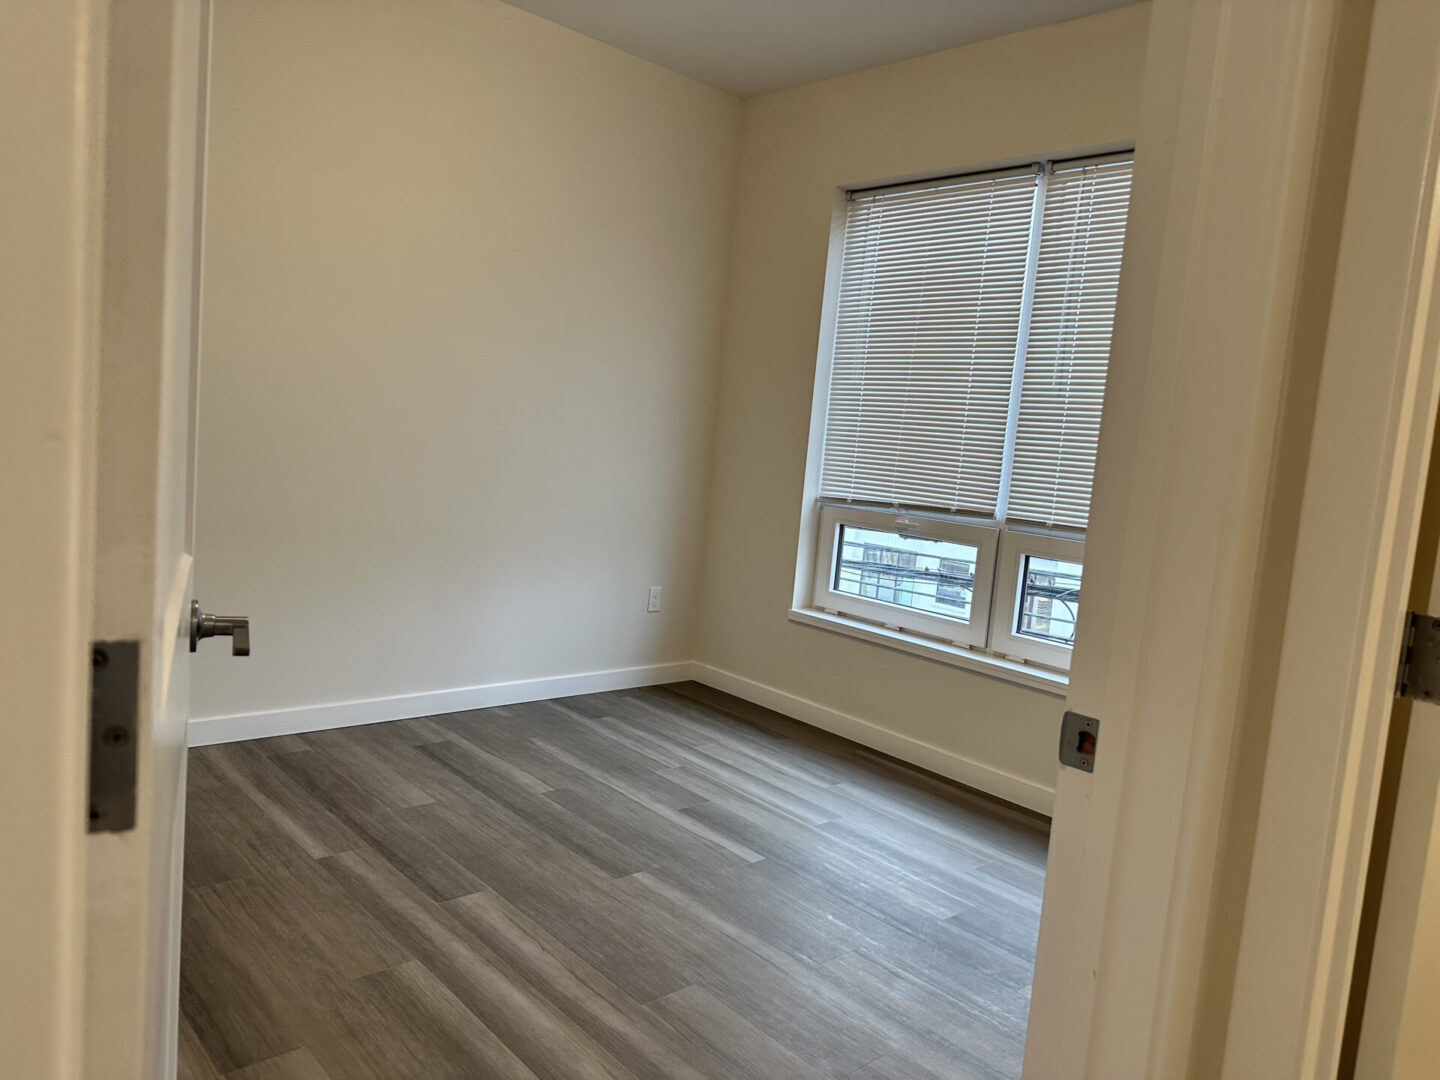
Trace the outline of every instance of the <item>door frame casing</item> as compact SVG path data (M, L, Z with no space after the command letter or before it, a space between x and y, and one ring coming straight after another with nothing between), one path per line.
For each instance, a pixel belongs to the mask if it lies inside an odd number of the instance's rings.
M1440 394L1440 6L1410 0L1376 0L1329 325L1264 771L1225 1056L1225 1075L1333 1075L1339 1058L1395 688L1396 672Z
M98 365L100 236L105 88L104 46L108 5L98 0L54 0L0 7L0 142L25 168L0 170L0 231L8 240L0 261L0 340L4 341L4 393L0 395L0 594L5 598L0 630L0 675L6 736L15 752L0 755L0 857L7 879L25 886L0 890L0 1040L7 1070L39 1080L69 1080L80 1075L85 880L84 859L94 516L95 408Z
M1440 922L1431 914L1440 910L1440 703L1397 697L1392 710L1364 903L1339 1076L1364 1080L1425 1075L1427 1067L1440 1056L1440 1028L1434 1024L1440 987ZM1440 441L1433 441L1409 601L1412 612L1440 612Z
M1434 350L1420 347L1434 246L1430 172L1440 113L1425 92L1440 62L1416 43L1436 41L1432 13L1406 0L1276 0L1155 0L1130 235L1087 561L1087 613L1071 672L1070 707L1105 721L1094 777L1061 770L1026 1060L1027 1077L1332 1075L1335 1067L1379 761L1432 422L1437 373ZM1197 613L1176 626L1169 611Z

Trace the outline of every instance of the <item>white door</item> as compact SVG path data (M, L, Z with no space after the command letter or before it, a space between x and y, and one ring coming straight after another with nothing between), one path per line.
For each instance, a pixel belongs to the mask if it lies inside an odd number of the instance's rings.
M199 179L209 7L200 0L56 0L0 7L0 134L8 163L0 173L0 222L5 240L0 288L5 387L0 399L0 490L4 497L0 554L0 671L10 748L0 759L0 841L6 880L0 894L0 1072L29 1080L174 1077L178 987L178 940L188 678ZM91 740L91 711L105 721Z
M1094 774L1064 770L1058 784L1025 1066L1033 1080L1127 1077L1329 1077L1336 1073L1384 740L1440 379L1440 5L1409 0L1274 0L1158 0L1153 4L1132 205L1086 565L1087 600L1071 669L1069 707L1100 720Z
M108 33L103 248L101 277L99 407L93 638L96 642L139 642L134 825L92 834L87 843L85 1074L86 1080L167 1077L175 1075L181 883L189 678L197 269L199 186L207 12L200 0L150 0L112 5ZM125 750L106 747L103 737L95 758ZM120 647L98 645L96 662ZM112 676L108 668L96 668L96 682Z

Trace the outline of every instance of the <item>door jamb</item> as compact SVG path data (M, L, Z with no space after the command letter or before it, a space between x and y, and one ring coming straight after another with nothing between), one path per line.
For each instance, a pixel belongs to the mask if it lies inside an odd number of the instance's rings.
M1395 675L1440 393L1440 185L1440 7L1401 0L1377 0L1326 347L1269 740L1227 1040L1226 1075L1334 1075L1339 1057L1395 684Z
M19 751L0 755L0 857L7 879L25 886L0 891L0 1039L7 1069L38 1080L72 1080L80 1075L85 891L85 801L94 519L95 398L99 351L99 264L106 73L103 57L108 4L101 0L55 0L42 4L6 5L0 15L0 95L8 104L0 119L0 141L26 168L0 170L0 232L7 237L7 252L0 262L0 337L5 343L5 393L0 395L0 488L5 496L0 519L0 594L5 597L5 618L0 621L0 670L7 738Z
M1377 770L1438 384L1434 348L1421 346L1434 263L1433 164L1439 113L1416 69L1438 69L1432 7L1403 0L1361 0L1156 0L1152 15L1134 195L1087 561L1087 620L1075 650L1068 707L1106 721L1093 777L1061 769L1024 1075L1039 1078L1196 1075L1196 1063L1234 1077L1333 1074ZM1338 49L1363 47L1341 31L1358 15L1376 28L1368 44L1330 311L1294 535L1295 570L1268 551L1285 482L1278 443L1294 382L1314 359L1298 350L1297 296L1315 223L1341 211L1315 202L1315 176ZM1268 751L1254 802L1255 848L1233 893L1214 888L1241 798L1240 736L1256 729ZM1254 607L1278 579L1285 609L1273 670L1253 666L1275 624ZM1235 934L1235 968L1216 974L1210 947L1219 932ZM1202 1052L1199 1017L1219 1008L1219 1036ZM1320 725L1323 746L1296 754ZM1343 603L1324 610L1340 575Z

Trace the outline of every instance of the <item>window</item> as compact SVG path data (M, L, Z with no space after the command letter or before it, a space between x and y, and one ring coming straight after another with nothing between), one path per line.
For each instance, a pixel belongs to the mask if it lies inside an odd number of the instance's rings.
M1073 644L1082 564L1026 555L1021 573L1021 593L1016 631L1019 635L1062 645Z
M890 627L969 646L984 645L989 618L989 599L999 531L937 517L900 514L832 505L824 508L821 515L823 557L817 561L813 598L816 606L857 616Z
M1000 551L994 604L997 616L989 644L1000 654L1051 667L1066 669L1078 619L1083 561L1083 542L1069 537L1006 530Z
M1111 156L851 193L846 204L834 299L833 334L820 364L819 516L812 606L900 630L1055 668L1066 669L1078 615L1083 556L1132 172L1129 156Z

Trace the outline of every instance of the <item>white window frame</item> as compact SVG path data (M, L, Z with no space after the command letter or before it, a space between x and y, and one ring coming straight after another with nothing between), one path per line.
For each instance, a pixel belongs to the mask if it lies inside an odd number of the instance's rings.
M1071 538L1006 528L1001 538L992 603L990 649L1009 657L1068 671L1073 650L1071 646L1061 645L1015 632L1019 620L1023 586L1023 571L1027 556L1058 559L1084 566L1084 541L1080 538Z
M832 502L820 497L820 477L848 200L852 192L899 185L875 183L839 188L835 191L816 368L794 596L789 613L790 620L985 673L1046 692L1064 694L1073 649L1015 634L1007 629L1018 616L1019 570L1025 554L1057 553L1067 561L1083 562L1084 533L929 511L886 509ZM913 534L976 543L976 529L993 536L991 561L978 560L970 624L831 590L838 525L845 522L894 532L896 521L917 522ZM1134 152L1132 143L1120 142L1041 156L1023 156L963 170L932 174L934 181ZM997 582L1014 581L1015 593L1005 590L1008 608L1001 604ZM914 184L929 183L931 177L914 177ZM986 626L983 634L975 632L982 617ZM1006 441L1013 439L1014 415Z
M821 507L812 601L814 608L871 621L889 629L920 635L968 648L984 648L990 623L995 560L999 542L998 524L978 524L946 516L885 511L825 502ZM977 550L970 619L966 621L837 591L832 587L838 555L839 536L844 525L973 546Z

